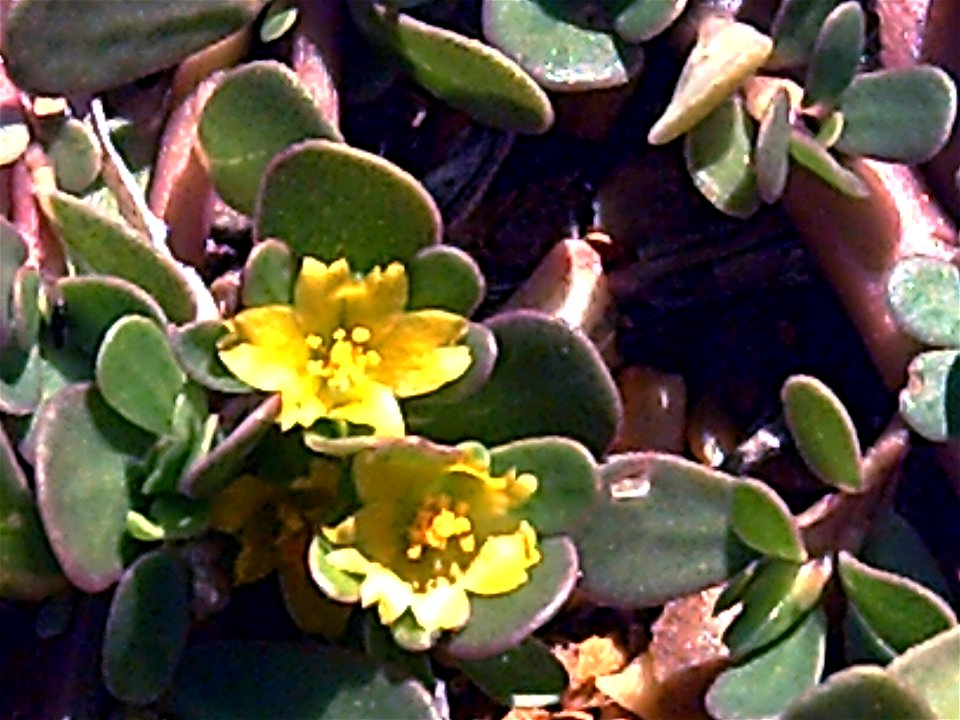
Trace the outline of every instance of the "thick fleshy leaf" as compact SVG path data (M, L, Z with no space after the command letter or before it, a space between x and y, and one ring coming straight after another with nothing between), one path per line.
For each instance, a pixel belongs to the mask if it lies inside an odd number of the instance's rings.
M789 704L778 720L822 720L826 718L843 718L847 720L885 720L895 718L909 718L913 720L936 720L937 716L921 698L882 670L874 666L858 665L835 673L824 683L809 690Z
M221 489L234 478L243 461L256 447L259 441L276 421L280 411L280 395L274 395L263 402L252 412L221 442L207 454L195 462L184 475L180 483L180 491L190 497L200 498L209 496Z
M257 211L256 228L258 238L276 238L287 243L296 254L313 256L327 263L346 257L354 272L367 272L375 266L384 266L394 260L407 262L422 248L437 243L440 238L439 212L431 198L415 178L391 163L375 155L338 143L314 139L295 145L277 156L268 168Z
M37 419L35 468L38 506L50 543L65 574L74 585L89 593L100 592L114 583L122 573L121 540L125 532L129 504L127 476L133 462L143 456L151 444L151 436L129 424L106 404L92 384L76 384L63 389L47 403Z
M744 657L769 645L785 635L819 600L824 587L831 574L832 562L828 556L802 565L774 560L766 563L759 567L742 597L743 609L724 633L724 641L735 657Z
M224 393L242 393L251 392L251 388L233 375L220 361L217 349L217 341L228 332L222 321L199 321L171 330L171 345L181 365L192 379L205 387Z
M775 202L782 194L785 189L789 168L790 116L791 111L789 96L785 90L776 91L773 99L767 107L760 124L753 156L757 187L760 197L767 203Z
M621 414L619 395L606 367L593 345L582 335L562 323L535 312L519 311L498 315L485 323L495 334L499 355L490 378L482 388L456 405L437 406L429 418L412 427L419 433L443 442L456 442L473 439L490 446L526 437L549 435L565 436L581 442L596 456L601 456L615 435ZM531 372L536 374L538 382L531 382Z
M22 266L17 272L14 278L12 304L12 327L16 340L22 349L28 349L37 343L40 327L40 273L35 267Z
M774 41L774 52L766 66L773 68L793 67L805 64L813 51L821 28L826 18L841 0L783 0L780 4L772 25L771 31Z
M462 660L459 664L460 669L491 698L503 705L511 707L539 707L557 703L568 684L569 678L563 665L542 641L529 637L518 645L492 657L479 660Z
M790 156L799 164L811 172L828 185L846 195L857 198L865 197L870 194L867 186L857 174L846 168L816 140L799 130L793 130L790 135L789 148Z
M268 8L259 27L259 35L262 42L267 43L274 42L282 37L293 28L299 18L299 8L286 2L272 2Z
M870 625L855 606L847 604L843 618L843 647L844 657L848 664L868 663L873 664L886 664L899 655Z
M116 321L125 316L136 315L148 318L162 328L167 324L162 309L152 297L139 287L118 277L93 275L62 278L57 284L57 291L63 302L62 310L63 332L70 346L79 349L92 358L96 355L106 333Z
M944 146L950 136L957 110L957 93L954 81L940 67L920 66L858 74L841 98L840 107L845 119L843 131L836 145L838 150L852 155L865 156L887 161L914 164L929 160Z
M264 4L263 0L207 0L201 3L154 2L148 3L116 3L111 0L88 0L78 3L71 0L25 0L12 7L4 25L4 55L11 78L24 91L52 95L97 92L120 85L165 68L251 22Z
M189 648L173 683L168 706L180 720L232 720L241 717L251 720L272 720L280 715L303 720L366 720L373 717L388 720L439 720L441 716L427 691L415 681L390 682L379 667L367 659L341 648L309 642L276 642L226 641Z
M190 584L187 567L168 550L157 550L142 556L123 573L111 604L104 637L102 664L104 680L111 694L124 702L139 705L154 701L170 682L185 647L190 620L189 605Z
M582 7L560 0L513 0L509 2L486 0L483 4L483 31L486 38L516 61L542 86L553 91L581 91L615 87L626 83L639 72L642 66L643 54L641 49L624 44L610 27L585 19Z
M734 488L731 515L732 528L747 546L765 555L792 562L805 562L807 557L798 529L789 508L776 492L764 483L750 479L741 479Z
M819 32L808 68L804 85L804 105L809 107L816 105L826 109L832 108L853 79L863 53L865 33L865 14L856 0L848 0L832 10L825 20Z
M550 100L533 79L519 66L502 53L486 44L451 31L430 25L403 14L394 14L372 3L349 3L361 29L375 45L388 49L407 74L436 97L469 115L479 122L508 131L527 133L543 133L551 126L554 116Z
M746 24L719 19L706 24L684 67L668 107L650 130L647 141L655 145L665 144L689 131L714 111L751 74L763 64L773 47L770 38Z
M705 705L711 717L721 720L750 720L775 716L797 695L816 684L824 668L826 645L827 618L823 611L817 607L781 640L765 651L732 668L722 672L711 686L705 698Z
M100 214L75 197L57 191L50 198L58 233L68 249L94 271L123 278L141 287L154 297L172 321L180 323L193 319L195 312L195 304L190 287L171 260L163 256L143 238L127 227Z
M280 241L268 239L255 245L245 264L243 274L242 299L244 307L251 307L274 304L290 304L292 300L295 274L295 261L288 246Z
M731 527L730 512L734 482L730 477L676 457L654 453L637 453L613 458L600 470L612 496L598 505L587 524L575 533L583 574L580 589L600 603L629 607L652 607L673 598L708 587L734 575L751 559L751 552L736 539Z
M89 187L100 173L102 160L99 142L88 124L75 118L69 118L61 123L47 144L47 153L54 166L57 187L72 193L81 193Z
M903 259L894 266L887 283L887 298L898 325L915 338L929 345L960 347L960 270L952 263L932 257L915 256Z
M471 596L471 615L467 625L444 644L444 649L455 657L469 660L492 657L515 646L553 617L568 598L577 581L579 567L576 546L566 535L540 539L541 562L529 569L529 580L516 590L503 595L483 596Z
M907 578L873 568L859 561L848 553L842 552L839 557L838 569L843 588L849 602L855 606L866 623L887 644L897 652L901 652L957 624L957 619L949 605L927 588Z
M927 587L947 599L952 599L950 586L939 563L925 544L919 533L902 517L891 510L887 510L878 514L871 523L870 529L860 549L859 559L873 567L907 577Z
M617 33L624 39L630 42L644 42L655 37L664 31L680 16L687 4L687 0L634 0L626 5L617 15L614 22L614 27Z
M744 111L742 100L738 97L732 97L723 101L707 116L689 131L685 139L684 152L687 169L697 188L713 205L726 214L742 218L747 217L757 210L760 203L754 169L751 162L752 133L750 120Z
M0 597L30 600L38 600L62 589L66 584L58 564L52 553L43 529L27 479L4 429L0 426L0 505L3 509L0 519Z
M820 381L810 376L797 375L791 377L784 383L781 394L786 422L801 457L812 472L823 481L845 492L857 492L862 482L860 445L852 421L842 403L830 389Z
M513 469L531 473L538 478L537 490L523 506L521 511L541 536L569 532L593 510L599 499L598 479L593 458L580 444L564 438L529 438L493 449L490 454L493 473L499 476Z
M407 305L408 310L431 308L443 309L466 317L470 316L483 299L486 287L484 278L474 259L457 247L441 244L423 249L412 258L407 268L410 284L410 294Z
M888 673L914 694L926 702L939 718L949 718L960 706L960 685L957 681L956 669L960 663L960 627L954 627L918 645L913 646L898 657L887 667Z
M4 218L0 216L0 329L0 344L4 344L10 315L14 280L16 273L27 257L27 247L17 228Z
M914 358L908 367L909 378L899 397L900 413L917 433L934 442L944 442L947 438L960 436L960 350L936 350L922 353Z
M276 61L260 61L244 64L224 74L204 106L198 126L198 136L215 188L224 201L246 214L252 214L262 177L271 159L284 148L306 139L317 138L339 141L343 138L334 125L322 115L309 89L303 85L293 71Z
M186 377L180 368L163 332L152 320L135 315L121 318L108 330L96 359L96 379L99 390L110 406L132 424L161 436L170 429L176 398L185 385Z

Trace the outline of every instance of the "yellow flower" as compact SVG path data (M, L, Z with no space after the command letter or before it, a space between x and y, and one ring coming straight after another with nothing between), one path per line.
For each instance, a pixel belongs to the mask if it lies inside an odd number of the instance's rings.
M236 537L241 547L233 565L233 581L237 586L262 580L276 569L287 609L295 623L305 632L322 634L328 637L338 636L346 621L346 614L316 589L307 576L306 554L311 537L328 517L335 502L341 469L337 463L319 459L311 463L310 474L295 479L287 485L266 482L252 475L242 475L213 498L211 505L211 527Z
M334 527L325 527L310 549L312 577L329 596L344 602L360 602L365 608L376 604L382 623L393 626L400 621L414 625L432 640L441 631L462 628L471 614L468 594L497 595L511 592L528 581L528 569L541 560L534 528L515 512L536 490L537 480L533 475L512 470L501 476L492 476L484 457L465 449L444 449L414 440L360 452L353 462L353 478L361 508Z
M295 285L293 305L268 305L243 310L225 324L229 332L218 342L219 358L233 374L256 389L280 393L282 406L278 421L284 431L297 424L308 427L321 418L338 419L371 427L377 436L403 436L404 424L397 399L429 393L460 377L472 363L468 348L456 344L466 332L467 320L455 314L435 309L404 312L408 297L408 282L404 266L394 262L385 269L375 268L365 276L354 276L343 258L329 265L309 257L305 258Z

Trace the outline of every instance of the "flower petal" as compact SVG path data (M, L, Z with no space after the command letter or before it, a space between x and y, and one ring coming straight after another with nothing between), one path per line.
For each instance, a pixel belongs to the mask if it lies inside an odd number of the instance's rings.
M343 309L343 317L344 327L349 328L360 326L365 327L372 332L375 340L378 330L395 315L402 313L408 299L408 281L404 266L399 263L391 263L384 271L377 266L363 278L342 289L340 295L344 302Z
M403 581L393 573L379 565L374 565L376 569L369 574L363 581L360 588L360 602L363 607L368 607L374 603L378 604L378 612L381 622L388 625L397 620L410 606L414 594L411 586Z
M418 624L425 629L429 631L441 629L446 630L457 629L465 625L470 615L470 605L465 589L459 585L442 581L425 593L416 593L411 604L411 610Z
M342 323L343 301L339 298L342 289L353 284L348 264L345 259L339 259L328 266L313 257L305 257L294 288L294 307L305 332L318 335L328 342L331 335Z
M226 323L229 333L218 342L219 357L226 367L241 380L258 389L268 391L276 391L296 384L300 375L304 372L309 353L301 330L290 307L274 305L245 310Z
M468 568L462 581L465 588L474 593L482 595L494 595L510 592L526 582L528 578L527 568L539 562L541 555L536 546L536 539L533 528L524 520L517 531L513 533L488 537Z
M400 437L404 435L404 421L400 407L393 393L387 387L371 382L353 388L350 399L346 402L334 408L327 413L328 417L335 419L342 419L352 423L373 427L373 434L382 437Z
M391 388L398 397L409 397L431 392L463 375L471 364L471 354L467 347L454 345L466 332L467 322L464 318L441 310L425 310L403 315L395 319L388 332L371 340L370 348L379 352L381 362L369 370L370 378Z

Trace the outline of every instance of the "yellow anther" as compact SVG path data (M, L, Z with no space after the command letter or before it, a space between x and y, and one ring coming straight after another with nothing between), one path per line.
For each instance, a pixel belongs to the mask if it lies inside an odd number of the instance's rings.
M310 350L315 351L322 349L323 345L323 339L319 335L313 334L309 334L305 340L306 344Z
M462 551L466 553L473 553L476 549L476 538L472 533L459 538L458 543Z
M406 550L406 555L409 560L414 561L419 560L423 552L423 548L422 544L418 544L412 545Z
M346 330L342 328L339 328L334 331L332 335L332 339L336 341L342 341L346 339L347 335Z
M358 344L362 344L368 342L371 338L371 334L370 330L362 326L357 326L352 329L350 336L351 341Z
M325 363L320 360L309 360L306 365L307 373L315 377L322 377L325 373Z

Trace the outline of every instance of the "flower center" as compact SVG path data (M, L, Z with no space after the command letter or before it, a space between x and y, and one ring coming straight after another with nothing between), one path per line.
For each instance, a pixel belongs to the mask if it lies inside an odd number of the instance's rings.
M449 540L456 539L460 550L466 553L473 553L476 549L476 539L473 533L472 523L466 515L469 508L467 503L460 501L454 504L449 496L443 494L427 498L416 514L408 532L409 542L406 552L407 558L413 561L419 560L426 549L446 550Z
M324 380L326 385L335 391L347 392L365 379L367 367L376 367L382 360L378 352L365 348L371 337L370 329L362 326L357 326L348 331L340 327L332 333L329 348L321 336L314 334L307 335L306 341L311 357L307 363L306 369L311 376Z

